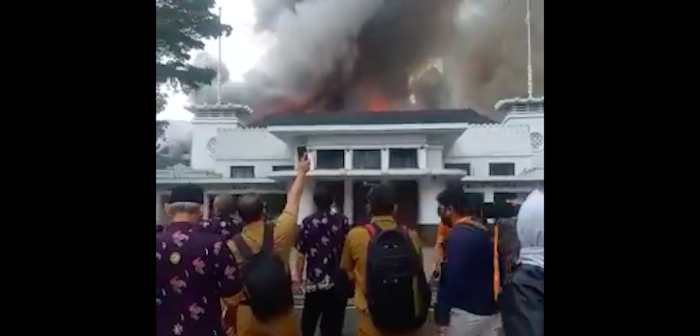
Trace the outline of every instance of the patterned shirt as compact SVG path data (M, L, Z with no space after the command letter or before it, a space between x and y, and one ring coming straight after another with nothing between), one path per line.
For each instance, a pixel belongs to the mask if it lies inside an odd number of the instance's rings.
M201 225L205 232L212 233L218 235L224 239L231 239L235 235L242 231L243 223L237 213L230 215L220 215L216 216L210 220L201 222Z
M162 232L156 236L156 336L188 336L225 335L221 324L222 310L220 298L233 296L242 290L242 284L238 278L237 265L228 247L219 236L204 232L187 223L173 223Z
M296 249L305 255L307 261L305 290L309 292L328 289L334 287L333 278L338 272L340 265L340 260L345 239L350 229L348 218L341 214L332 214L325 212L318 212L305 218L302 223L302 227L297 240Z

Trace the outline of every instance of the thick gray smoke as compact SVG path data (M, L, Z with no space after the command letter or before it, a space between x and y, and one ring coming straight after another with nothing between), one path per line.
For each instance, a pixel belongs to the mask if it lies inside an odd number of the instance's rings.
M409 74L424 61L431 57L444 56L445 84L433 86L450 93L434 92L423 100L440 105L446 100L455 108L471 107L497 119L502 117L492 112L492 105L499 99L527 94L526 65L525 0L253 0L258 13L258 29L274 32L277 42L257 67L246 76L246 81L252 91L266 100L319 101L314 95L330 95L334 93L318 91L339 83L343 86L353 85L368 79L388 96L407 98L406 85ZM535 88L536 93L544 94L544 0L533 0L533 32ZM281 105L292 108L305 107L301 104Z
M222 64L221 75L222 86L221 89L221 103L224 104L230 103L237 104L245 103L249 98L249 91L244 83L239 83L231 82L229 76L229 71L224 64ZM217 85L215 79L211 85L205 86L196 91L191 92L188 97L191 104L216 104L217 100ZM205 52L200 52L193 57L192 64L198 67L206 68L217 69L217 58L212 54Z
M317 85L340 67L342 72L349 75L354 64L355 56L354 41L364 24L377 10L382 4L384 0L318 0L298 2L291 0L255 0L259 23L260 28L275 31L276 43L266 55L260 64L247 79L258 90L265 91L265 95L271 97L280 97L299 98L315 90Z
M503 115L493 111L493 106L499 99L527 95L527 40L525 19L526 15L526 0L465 0L461 8L457 19L458 27L454 48L448 57L445 72L450 88L453 107L468 106L499 120ZM532 37L534 93L544 95L544 0L532 0Z

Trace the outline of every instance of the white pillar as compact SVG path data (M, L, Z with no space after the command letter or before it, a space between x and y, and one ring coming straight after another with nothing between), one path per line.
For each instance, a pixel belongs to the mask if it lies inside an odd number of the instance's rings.
M347 170L351 170L353 165L353 151L349 149L346 149L344 153L345 154L344 161L344 168Z
M489 187L484 191L484 203L493 203L494 201L494 192L493 188Z
M438 204L436 198L439 193L445 188L442 180L436 179L429 177L425 177L418 180L419 188L419 201L418 224L423 225L435 225L439 223L439 219L437 213L437 208Z
M205 190L204 195L204 208L203 219L209 219L209 198L207 193Z
M389 149L385 148L381 150L381 170L384 171L388 171L389 169L389 159L390 161Z
M162 219L161 215L162 213L162 204L161 206L162 201L162 197L160 192L158 191L156 191L156 223L161 223Z
M426 169L427 167L428 156L427 152L427 148L424 146L418 149L418 168L421 169Z
M307 216L311 215L314 211L313 192L314 194L315 184L316 184L314 180L309 179L305 183L301 198L299 207L298 222L299 225L303 219Z
M354 208L353 187L353 182L349 179L344 179L344 195L343 214L348 218L350 223L353 223Z

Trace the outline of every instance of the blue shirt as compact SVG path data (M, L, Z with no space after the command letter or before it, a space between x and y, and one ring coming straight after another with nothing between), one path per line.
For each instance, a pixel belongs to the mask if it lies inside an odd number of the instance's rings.
M446 284L445 289L448 293L450 307L460 309L476 315L488 316L498 313L498 308L493 296L493 248L489 234L474 228L460 227L456 226L448 233L445 244L445 251L447 259L446 268Z

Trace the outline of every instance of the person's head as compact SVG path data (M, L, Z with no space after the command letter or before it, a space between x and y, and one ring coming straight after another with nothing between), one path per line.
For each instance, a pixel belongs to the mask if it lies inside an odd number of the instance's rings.
M313 199L315 205L318 211L326 211L326 212L330 211L333 203L333 200L329 190L322 186L316 188L314 192Z
M172 188L169 203L165 205L165 211L170 217L172 222L185 222L195 224L200 221L204 210L203 208L204 200L204 192L201 187L191 184L180 186Z
M260 195L254 193L250 193L239 196L237 202L237 206L239 215L244 224L249 224L255 222L260 221L264 219L264 203Z
M229 215L234 213L236 209L236 203L234 198L231 194L227 193L223 193L216 196L214 200L213 206L215 215L219 216L224 215Z
M459 219L469 215L469 204L461 186L450 186L437 195L438 210L437 208L438 214L443 224L451 226L459 220Z
M392 186L388 184L382 183L371 188L367 195L367 205L370 216L389 216L395 213L397 206L396 204L394 190Z

